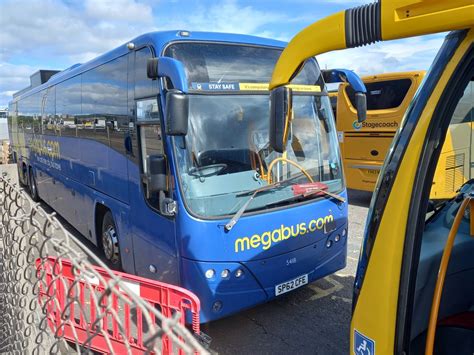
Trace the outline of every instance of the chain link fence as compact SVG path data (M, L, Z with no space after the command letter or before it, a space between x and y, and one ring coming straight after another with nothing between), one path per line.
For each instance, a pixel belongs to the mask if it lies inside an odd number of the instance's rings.
M112 271L91 251L65 229L54 215L47 212L28 197L24 191L11 183L7 176L3 175L0 179L0 353L18 354L71 353L208 353L198 340L199 328L198 315L192 313L193 298L186 299L176 286L168 288L159 283ZM184 297L175 306L152 301L155 294L164 299ZM194 321L191 332L183 323L186 317ZM149 298L141 291L141 287L149 291Z

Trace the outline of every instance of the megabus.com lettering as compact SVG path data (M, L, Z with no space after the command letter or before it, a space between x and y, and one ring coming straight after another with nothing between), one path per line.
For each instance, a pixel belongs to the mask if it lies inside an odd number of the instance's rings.
M292 238L296 238L303 235L323 229L326 224L334 221L333 215L327 215L327 216L314 219L308 222L303 222L295 225L287 226L283 224L278 228L271 231L267 231L260 234L255 234L249 237L243 237L235 239L235 251L236 253L247 250L260 248L267 251L272 245Z

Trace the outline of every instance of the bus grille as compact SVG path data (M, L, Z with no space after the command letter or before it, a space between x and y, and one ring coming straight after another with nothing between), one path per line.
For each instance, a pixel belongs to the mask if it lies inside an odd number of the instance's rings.
M453 155L446 157L445 174L445 192L456 192L464 182L464 161L465 153Z

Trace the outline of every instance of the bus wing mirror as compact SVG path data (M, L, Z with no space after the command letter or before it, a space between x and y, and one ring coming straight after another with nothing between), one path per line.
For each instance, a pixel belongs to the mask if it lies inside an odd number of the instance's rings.
M324 79L326 83L332 83L345 82L349 84L355 92L355 101L358 118L358 122L363 122L366 118L367 109L366 98L366 88L364 83L360 77L354 72L350 70L346 69L332 69L328 70L321 70Z
M177 90L170 90L166 95L165 125L165 131L167 135L174 136L186 136L188 129L189 99L189 97L183 93Z
M153 79L157 79L162 77L166 77L170 79L174 89L176 89L182 92L187 92L187 78L183 63L178 60L168 57L159 57L157 58L151 58L147 60L147 74L148 78Z
M287 131L292 109L292 90L287 87L277 87L270 92L270 122L269 139L271 147L277 152L282 153L285 151L288 135Z
M359 124L360 123L366 120L367 114L367 107L366 94L362 92L356 92L355 95L355 99L357 114Z
M167 169L166 160L163 155L151 155L147 157L147 172L146 177L147 195L150 196L155 193L167 190Z

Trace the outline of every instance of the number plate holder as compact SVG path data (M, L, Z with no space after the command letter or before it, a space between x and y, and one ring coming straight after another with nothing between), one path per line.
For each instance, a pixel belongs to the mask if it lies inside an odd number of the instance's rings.
M304 274L297 277L291 280L282 283L275 286L275 296L277 296L288 292L298 288L307 284L308 284L308 274Z

